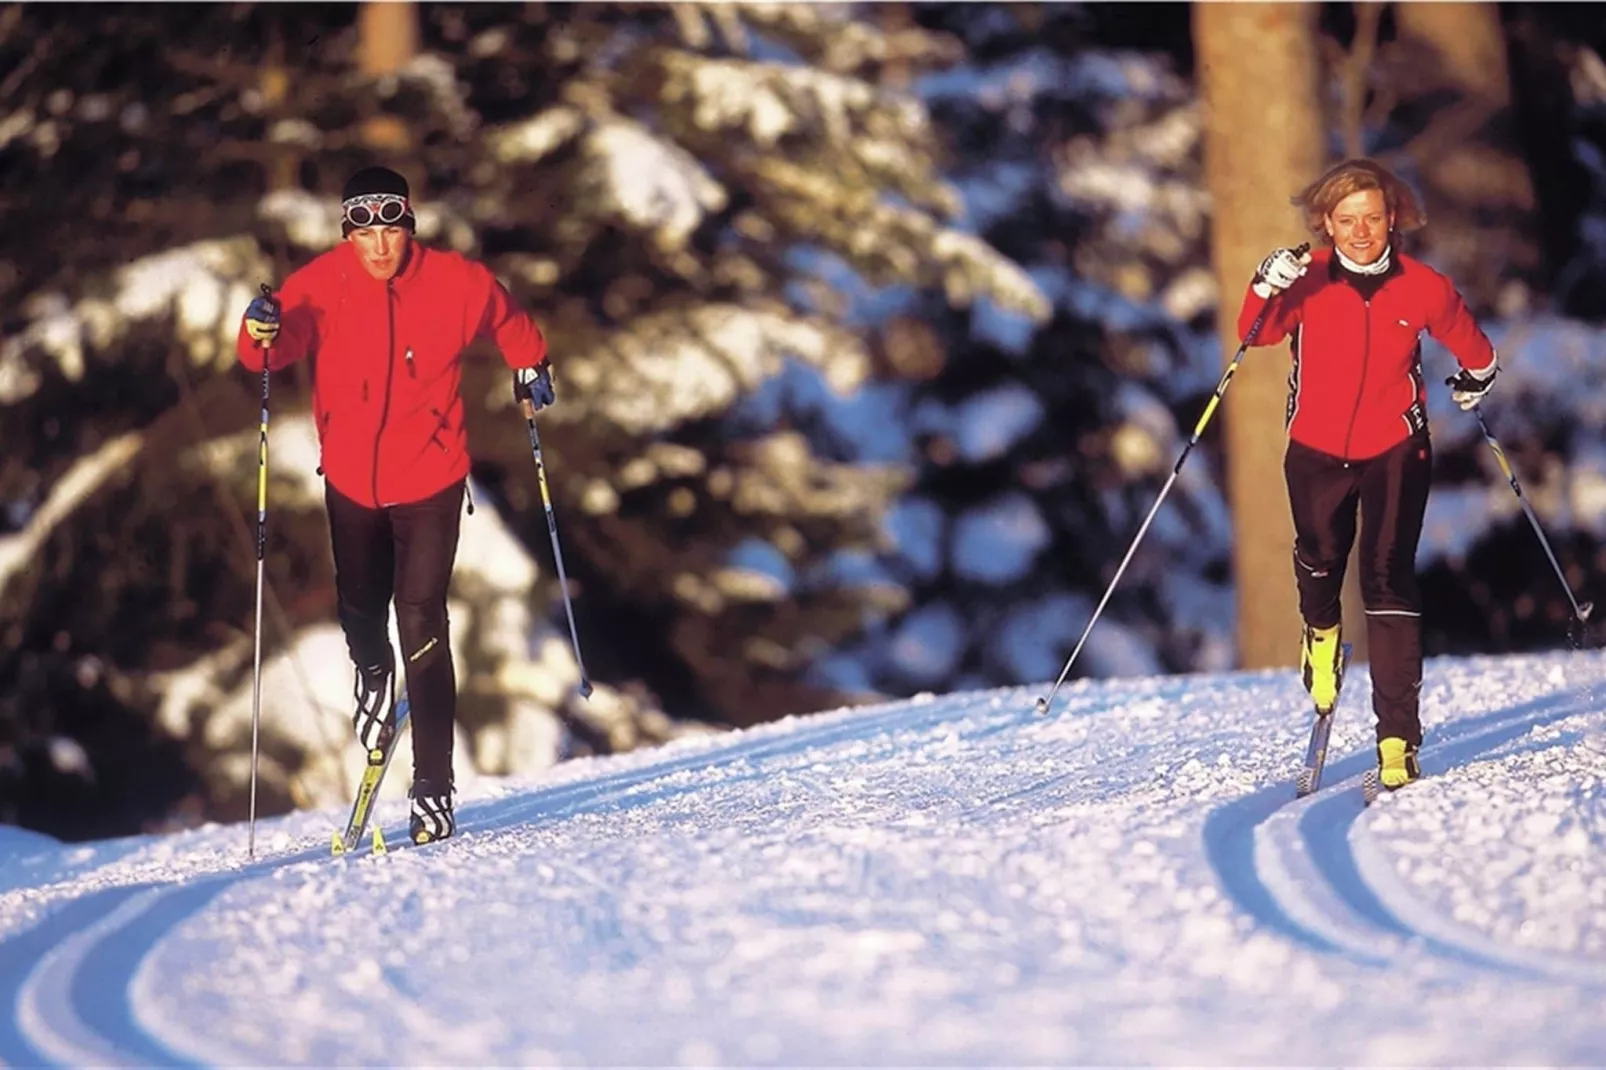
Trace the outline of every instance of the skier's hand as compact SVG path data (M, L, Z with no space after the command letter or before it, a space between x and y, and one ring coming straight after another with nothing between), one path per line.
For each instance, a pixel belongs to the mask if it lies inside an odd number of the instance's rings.
M515 401L520 404L529 403L531 412L539 411L555 402L555 391L548 362L544 362L535 368L516 369L514 373L513 392Z
M251 301L245 313L245 327L250 337L261 345L271 347L280 330L280 305L276 298L266 292Z
M1456 374L1447 378L1446 383L1452 390L1452 400L1464 411L1469 411L1477 406L1492 388L1498 370L1496 364L1492 363L1488 368L1477 371L1462 369Z
M1303 245L1296 249L1281 248L1274 251L1263 260L1256 273L1252 286L1255 293L1263 299L1268 299L1289 287L1306 273L1311 258L1308 245Z

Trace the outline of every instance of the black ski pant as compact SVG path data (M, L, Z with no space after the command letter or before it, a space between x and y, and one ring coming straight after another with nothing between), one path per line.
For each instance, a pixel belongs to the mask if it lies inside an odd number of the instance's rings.
M1306 623L1323 629L1341 623L1341 588L1360 516L1359 576L1365 611L1378 739L1398 736L1414 746L1422 741L1418 702L1422 677L1421 601L1414 564L1431 483L1432 450L1425 429L1375 458L1347 461L1290 441L1285 457L1285 472L1295 532L1294 564L1301 613Z
M394 598L405 685L411 708L415 779L429 780L435 785L450 785L454 742L456 684L449 643L447 595L459 537L459 526L465 483L461 480L429 498L416 502L374 509L356 503L326 484L326 505L330 524L339 619L354 663L361 668L394 663L389 637L389 606Z

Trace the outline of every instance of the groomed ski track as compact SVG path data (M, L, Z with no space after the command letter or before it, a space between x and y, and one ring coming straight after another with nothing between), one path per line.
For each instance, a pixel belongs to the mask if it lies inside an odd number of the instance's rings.
M1146 805L1175 807L1175 840L1115 836L1107 849L1141 859L1170 851L1197 852L1240 933L1266 937L1367 972L1398 969L1402 959L1433 984L1479 974L1499 980L1574 987L1591 1001L1606 987L1606 961L1502 943L1442 913L1399 876L1377 828L1415 792L1599 709L1595 659L1534 658L1510 672L1548 677L1535 695L1459 716L1450 707L1477 679L1425 692L1424 783L1363 808L1359 777L1373 762L1364 668L1346 686L1322 790L1303 800L1292 795L1309 714L1285 673L1078 683L1046 718L1033 714L1029 688L964 694L841 711L555 771L554 779L460 806L461 839L387 858L328 858L328 834L340 815L291 815L289 846L243 861L244 828L202 830L192 853L154 837L105 845L98 864L52 870L36 856L29 863L46 879L31 890L10 886L28 875L19 858L0 892L32 896L21 925L0 915L0 1061L13 1065L190 1065L261 1057L251 1042L238 1049L212 1025L187 1030L161 1009L162 954L228 895L272 896L275 883L348 881L363 895L387 881L384 867L453 866L453 855L516 853L583 820L603 831L644 811L721 814L772 807L778 822L836 813L845 792L891 826L930 830L996 828L1031 848L1090 833L1082 814L1117 797L1136 816ZM932 890L903 888L904 875L879 870L875 843L838 849L850 883L828 907L840 913L853 900L903 892L958 899L1033 924L1031 891L1013 888L1042 865L932 877ZM540 878L595 891L592 899L559 896L560 913L587 930L588 946L641 959L609 880L586 871L584 852L541 855ZM865 1063L903 1058L895 1040L824 1052L777 1051L779 1062L812 1061L846 1050ZM1148 893L1181 903L1211 900L1202 888L1177 887L1157 868ZM314 1061L373 1056L313 1036L301 1053ZM1184 801L1190 783L1206 784L1224 780L1191 821ZM1085 1039L1044 1047L1072 1059L1105 1050ZM397 808L380 805L387 840L403 841ZM1253 1057L1253 1053L1206 1049L1204 1058ZM1257 759L1239 764L1233 748L1253 745ZM1080 928L1096 944L1102 927L1089 919ZM1018 1062L1024 1053L1000 1047L996 1060ZM613 1052L582 1052L584 1061L612 1061ZM133 860L158 852L142 870Z

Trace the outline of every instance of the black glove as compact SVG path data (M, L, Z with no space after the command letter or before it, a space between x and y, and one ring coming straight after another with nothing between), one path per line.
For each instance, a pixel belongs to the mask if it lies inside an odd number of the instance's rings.
M532 411L539 411L555 402L555 391L548 362L544 362L535 368L518 369L514 371L513 394L516 402L522 404L526 402L530 404Z
M1478 405L1492 387L1498 370L1492 363L1486 370L1477 373L1463 368L1456 374L1447 378L1445 383L1451 388L1453 401L1464 411L1469 411Z

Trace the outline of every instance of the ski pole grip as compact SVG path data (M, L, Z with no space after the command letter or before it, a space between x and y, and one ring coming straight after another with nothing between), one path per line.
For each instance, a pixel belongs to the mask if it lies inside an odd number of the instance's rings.
M275 301L274 293L271 287L266 283L259 283L259 290L262 296L270 301ZM271 349L274 341L270 339L262 344L264 349Z

